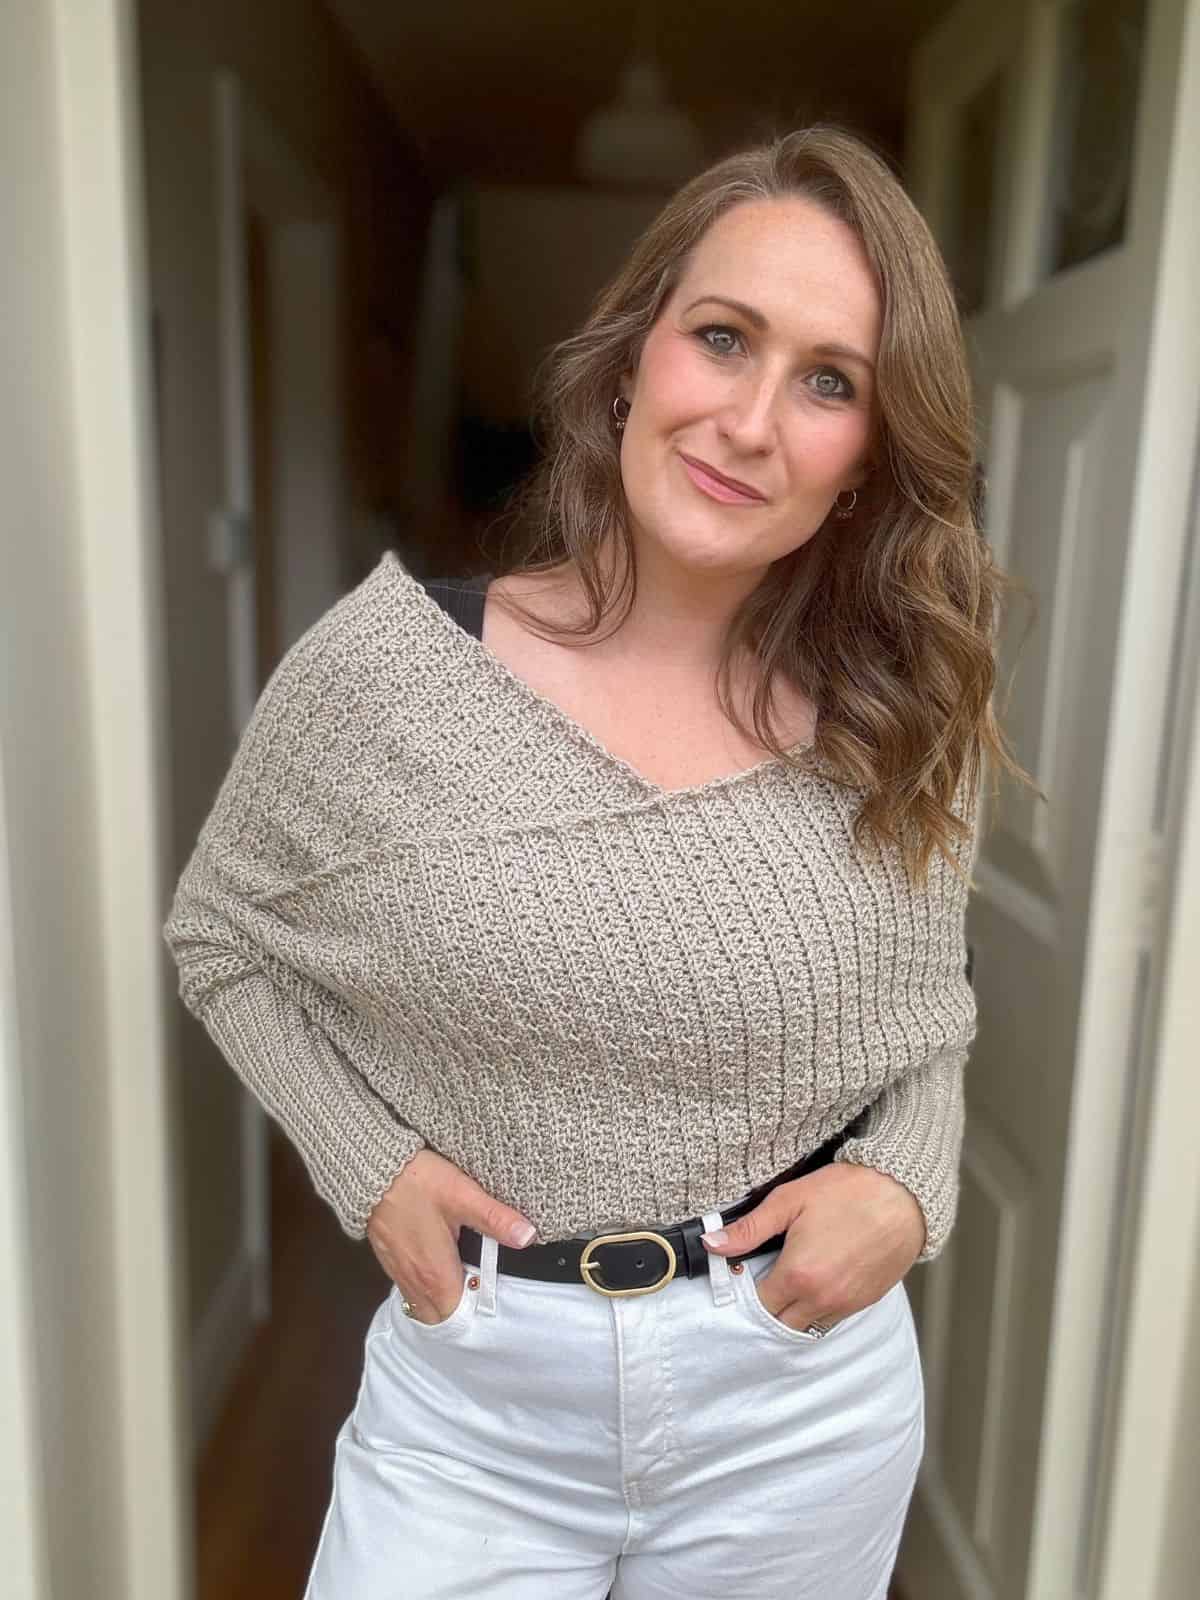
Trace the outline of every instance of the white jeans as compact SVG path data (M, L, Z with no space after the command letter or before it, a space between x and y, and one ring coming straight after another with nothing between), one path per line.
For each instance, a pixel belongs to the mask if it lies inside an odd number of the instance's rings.
M714 1256L711 1275L674 1280L657 1293L611 1300L586 1287L497 1276L494 1241L485 1238L480 1267L464 1266L463 1296L447 1321L427 1326L404 1315L394 1289L369 1324L358 1400L336 1437L332 1493L304 1600L602 1600L610 1589L614 1600L884 1600L924 1444L924 1394L916 1332L903 1282L819 1339L791 1329L764 1309L754 1283L777 1260L777 1251L753 1257L739 1275Z

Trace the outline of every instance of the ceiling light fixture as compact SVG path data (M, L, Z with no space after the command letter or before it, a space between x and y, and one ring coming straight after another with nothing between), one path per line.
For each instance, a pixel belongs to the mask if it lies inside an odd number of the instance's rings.
M669 103L663 74L655 58L652 41L653 23L650 6L639 8L634 51L621 73L618 97L589 116L578 133L576 168L588 182L629 187L673 188L694 174L703 163L703 142L697 129L687 115Z

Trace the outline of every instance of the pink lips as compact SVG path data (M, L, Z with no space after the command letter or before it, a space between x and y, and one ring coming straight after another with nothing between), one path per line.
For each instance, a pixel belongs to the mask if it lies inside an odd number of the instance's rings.
M729 478L705 464L680 452L680 457L689 476L698 489L719 502L729 504L762 504L767 498L756 490L738 480Z

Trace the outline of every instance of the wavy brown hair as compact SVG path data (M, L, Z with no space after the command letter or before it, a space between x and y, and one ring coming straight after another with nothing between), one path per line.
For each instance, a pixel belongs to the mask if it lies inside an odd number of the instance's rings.
M781 673L819 708L814 747L838 780L866 791L854 825L856 839L899 844L908 866L923 883L935 846L959 872L968 858L984 752L1023 781L1033 782L1008 753L992 709L1000 594L1015 583L996 568L981 529L972 393L960 321L946 267L931 232L888 163L858 136L832 123L795 130L725 157L681 187L639 238L624 266L600 293L582 329L553 348L539 370L534 424L542 458L498 524L504 539L489 564L493 576L547 571L570 561L578 572L589 614L577 624L552 623L505 597L542 637L592 639L612 613L619 628L636 594L636 564L611 408L621 374L635 369L643 342L678 282L688 256L714 221L739 203L800 195L811 199L855 230L874 272L883 307L869 473L849 521L828 520L804 544L775 562L731 618L717 671L718 701L736 727L783 761L804 764L809 752L785 749L771 725L772 682ZM732 705L731 666L746 650L759 663L748 728ZM599 550L611 534L624 552L620 579L603 572Z

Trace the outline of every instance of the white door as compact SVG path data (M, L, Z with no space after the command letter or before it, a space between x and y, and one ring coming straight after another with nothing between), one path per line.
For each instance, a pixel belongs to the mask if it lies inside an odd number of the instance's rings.
M1014 601L1004 637L997 707L1016 754L1047 797L1005 783L985 818L968 929L980 1023L967 1081L968 1118L959 1223L943 1258L909 1278L921 1335L928 1398L926 1455L896 1575L909 1600L1156 1600L1154 1589L1119 1585L1110 1553L1130 1547L1113 1495L1132 1227L1142 1176L1160 967L1164 816L1178 776L1170 730L1177 702L1200 345L1200 0L961 1L917 51L911 83L907 178L956 275L971 348L987 482L986 528L999 562L1034 590L1037 618Z

